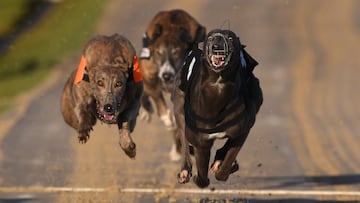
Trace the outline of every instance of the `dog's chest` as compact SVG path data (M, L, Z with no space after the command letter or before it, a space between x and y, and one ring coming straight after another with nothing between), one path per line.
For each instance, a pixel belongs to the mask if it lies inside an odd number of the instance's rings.
M223 79L220 75L216 80L215 82L209 84L210 87L213 88L213 91L219 93L217 94L221 94L225 86L225 82L224 84Z
M216 107L222 108L227 105L227 104L232 102L237 95L237 91L235 87L232 83L229 82L224 80L220 75L218 78L210 80L205 80L200 89L198 90L201 92L197 93L197 94L202 96L201 97L202 103L206 104L206 106L210 106L214 111L218 108ZM195 94L195 95L192 96L196 96L196 93Z

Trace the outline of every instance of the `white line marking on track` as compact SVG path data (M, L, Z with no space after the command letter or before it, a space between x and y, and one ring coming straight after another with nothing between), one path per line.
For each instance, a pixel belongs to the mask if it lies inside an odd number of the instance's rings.
M342 191L320 190L255 190L247 190L217 189L213 190L209 189L183 189L179 188L175 189L159 188L120 188L116 187L104 188L77 187L0 187L0 192L21 192L48 193L75 193L98 192L102 192L117 191L120 193L164 193L166 192L176 194L210 194L229 195L260 196L321 196L329 196L327 197L343 196L360 198L360 191Z

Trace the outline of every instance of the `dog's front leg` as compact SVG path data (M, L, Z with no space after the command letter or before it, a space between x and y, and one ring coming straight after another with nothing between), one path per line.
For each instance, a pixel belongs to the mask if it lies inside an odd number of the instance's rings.
M119 132L120 136L119 143L120 146L124 151L130 158L135 158L136 154L136 145L133 141L130 135L130 123L127 121L121 123L121 127L119 128Z
M95 125L96 121L96 118L87 110L90 108L86 108L85 105L81 104L77 104L75 108L75 113L78 120L78 127L77 132L78 130L79 136L78 134L79 143L83 144L87 142L90 137L89 132L94 128L91 128Z
M178 182L182 184L188 183L192 175L192 165L191 158L189 152L189 143L185 137L183 133L185 133L179 127L179 134L181 141L181 153L182 157L181 164L181 169L179 173L178 174Z
M196 176L194 176L193 180L196 185L201 188L204 188L208 186L209 185L208 172L208 168L210 156L210 151L211 147L199 147L195 148L195 156L196 164L198 172Z
M215 175L216 179L222 181L226 181L231 173L233 173L239 169L239 167L236 161L237 154L238 154L240 150L246 139L247 135L242 135L235 139L228 139L224 146L221 149L217 150L214 163L211 170L215 173Z

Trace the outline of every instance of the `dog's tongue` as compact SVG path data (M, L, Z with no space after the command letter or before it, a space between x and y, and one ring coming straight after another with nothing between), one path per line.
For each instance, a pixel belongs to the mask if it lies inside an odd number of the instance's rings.
M211 57L212 65L216 67L222 66L224 64L225 56L221 55L212 55Z
M106 114L103 115L105 120L112 120L114 116L109 114L104 113Z

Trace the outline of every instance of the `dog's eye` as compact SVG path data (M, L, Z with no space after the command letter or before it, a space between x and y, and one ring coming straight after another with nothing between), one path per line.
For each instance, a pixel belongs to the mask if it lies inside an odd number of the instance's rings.
M154 52L158 55L162 55L163 54L163 50L159 49Z
M122 82L118 81L120 82L116 82L115 85L115 87L121 87L122 86Z
M210 35L208 38L209 41L212 41L213 39L212 35L211 37Z
M233 38L232 37L228 37L229 40L232 41L233 41Z
M104 82L102 80L98 80L97 83L98 86L103 87L104 86Z

